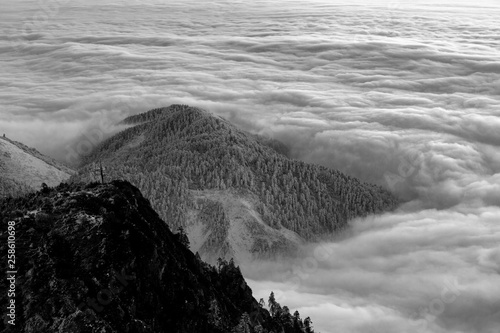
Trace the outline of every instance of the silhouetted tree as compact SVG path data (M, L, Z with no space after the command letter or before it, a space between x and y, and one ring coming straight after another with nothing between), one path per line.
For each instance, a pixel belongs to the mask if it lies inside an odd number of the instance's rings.
M190 248L190 244L189 239L183 227L182 226L178 228L176 235L178 239L185 247Z
M259 302L259 306L262 308L264 308L266 306L265 302L263 298L260 298Z
M312 324L312 320L308 316L304 321L304 323L305 333L314 333L314 330Z

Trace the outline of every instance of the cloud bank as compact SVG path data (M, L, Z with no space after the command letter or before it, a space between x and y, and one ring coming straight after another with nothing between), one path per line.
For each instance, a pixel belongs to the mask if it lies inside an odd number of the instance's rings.
M332 167L391 189L406 202L397 212L352 222L351 231L330 242L306 246L301 257L277 262L254 262L242 267L258 297L266 297L273 289L281 303L312 317L318 332L453 332L496 333L500 324L500 247L500 119L500 31L497 20L500 10L498 1L478 0L472 6L469 1L357 1L295 0L243 2L239 1L68 1L23 1L2 6L0 25L0 132L71 164L98 141L120 129L113 125L125 116L178 102L206 108L251 131L274 137L288 143L294 157Z
M289 261L271 262L257 262L245 265L244 273L251 279L250 283L258 297L267 297L270 287L276 292L278 302L297 309L304 315L314 314L316 327L322 332L496 332L500 324L500 247L500 226L498 222L500 208L473 209L463 206L455 211L422 210L414 213L400 212L353 222L349 234L334 242L311 245L304 249L303 256Z

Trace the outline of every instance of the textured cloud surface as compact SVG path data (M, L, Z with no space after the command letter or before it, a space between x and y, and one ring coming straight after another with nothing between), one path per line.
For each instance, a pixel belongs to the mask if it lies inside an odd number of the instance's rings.
M500 34L500 5L497 0L373 1L306 0L259 1L87 1L77 0L0 2L0 132L70 163L87 152L98 141L118 129L112 125L124 116L175 102L208 108L250 130L288 142L295 157L335 168L390 188L406 202L398 212L352 223L352 231L329 243L305 248L301 259L269 263L253 263L243 269L261 298L274 289L281 302L312 317L320 332L468 332L497 333L500 326Z
M292 308L298 308L300 313L311 315L317 327L324 332L496 332L500 326L500 226L498 222L500 207L477 210L463 207L454 212L446 211L425 210L414 213L403 212L354 222L352 233L335 242L312 245L306 249L303 257L289 261L254 263L245 267L245 274L252 280L251 284L259 297L266 297L271 287L276 294L278 301Z

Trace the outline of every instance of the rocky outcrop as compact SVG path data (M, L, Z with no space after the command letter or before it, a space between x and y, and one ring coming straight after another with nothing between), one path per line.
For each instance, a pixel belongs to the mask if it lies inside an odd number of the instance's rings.
M16 240L16 327L1 322L0 332L58 332L62 333L121 332L263 332L270 331L301 332L288 312L272 316L255 300L240 271L233 263L220 260L217 268L206 264L188 249L186 236L181 232L173 234L136 187L125 181L115 181L108 184L62 184L55 188L46 188L16 199L11 198L0 201L0 214L4 236L8 223L15 224ZM2 293L1 304L7 304L7 293ZM2 241L1 252L7 253L6 243ZM6 290L6 280L2 278L2 290Z

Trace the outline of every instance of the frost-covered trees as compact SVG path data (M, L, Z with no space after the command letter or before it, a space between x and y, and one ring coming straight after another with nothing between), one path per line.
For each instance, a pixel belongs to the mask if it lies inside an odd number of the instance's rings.
M336 231L344 227L349 219L394 208L397 202L391 194L378 186L364 183L337 171L291 159L285 156L282 144L241 131L225 120L202 110L184 105L174 105L168 108L156 109L128 118L123 122L133 126L107 140L86 159L80 175L74 178L85 179L85 170L93 161L102 160L110 179L121 178L129 181L138 186L162 217L174 229L185 224L187 211L194 206L192 190L225 189L248 191L259 197L261 204L258 208L267 224L275 228L285 227L308 239L317 235ZM217 207L213 217L221 226L225 223L223 214Z

